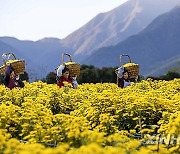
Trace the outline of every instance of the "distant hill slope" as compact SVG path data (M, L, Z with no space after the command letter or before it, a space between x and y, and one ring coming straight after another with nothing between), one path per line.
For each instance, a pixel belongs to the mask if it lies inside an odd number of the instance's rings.
M152 66L156 65L157 68L159 68L158 64L161 63L162 66L163 64L163 60L166 64L167 60L177 56L177 61L175 59L174 61L175 63L178 62L178 56L180 55L180 17L180 6L177 6L176 8L171 11L160 16L153 20L151 24L141 32L138 34L130 37L124 41L114 46L106 47L107 48L102 48L94 52L95 53L84 61L85 64L92 64L99 67L108 66L119 66L119 55L122 54L129 54L134 62L139 63L141 67L141 73L143 74L147 74L154 69Z
M41 40L37 41L18 40L18 39L11 37L0 37L0 40L4 42L8 43L8 45L12 46L25 56L24 57L28 66L29 66L28 71L29 72L34 75L36 79L45 77L45 75L51 71L55 71L54 70L57 66L57 65L61 63L61 58L62 52L68 51L69 50L65 50L62 46L59 39L55 38L45 38ZM5 49L4 47L4 51L7 51L6 47ZM10 51L14 52L14 48Z
M176 56L168 59L162 62L157 63L154 65L152 65L150 69L152 71L150 71L143 75L146 77L149 76L159 76L165 74L169 71L173 71L179 73L180 75L180 54Z
M15 48L1 41L0 42L0 56L4 53L8 53L12 51L13 51L13 52L17 57L15 58L24 58L24 56L20 53L22 52L20 52ZM1 59L0 61L0 65L4 64L3 63Z
M24 59L26 63L26 70L24 71L28 72L30 81L33 81L39 78L41 77L39 76L38 78L38 70L40 70L39 66L34 63L32 59L31 61L30 59L26 54L26 53L21 52L16 48L12 47L12 46L1 41L0 42L0 55L2 55L4 53L13 53L17 59ZM2 60L0 62L0 66L2 66L4 64ZM11 55L10 59L14 59L13 55L12 57ZM4 60L7 61L7 59Z
M90 54L95 50L101 47L109 46L110 45L114 45L134 34L136 34L145 28L149 24L150 24L152 20L161 14L167 12L171 9L178 3L180 3L180 0L130 0L111 11L104 13L98 15L85 25L62 40L64 46L72 48L76 55L82 59L81 56L85 57Z

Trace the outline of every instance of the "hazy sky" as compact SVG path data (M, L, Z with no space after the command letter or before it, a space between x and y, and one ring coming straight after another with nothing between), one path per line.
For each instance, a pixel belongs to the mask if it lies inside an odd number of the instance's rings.
M31 40L36 40L41 39L45 37L50 37L65 38L67 35L76 30L85 24L99 13L106 12L118 6L127 1L128 0L0 0L0 36L12 36L22 40L26 39Z

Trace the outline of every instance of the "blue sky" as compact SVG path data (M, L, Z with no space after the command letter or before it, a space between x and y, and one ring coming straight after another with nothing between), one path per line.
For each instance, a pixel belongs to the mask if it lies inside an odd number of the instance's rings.
M76 30L85 24L99 13L106 12L118 6L127 1L128 0L0 0L0 36L10 36L15 37L22 40L32 40L36 41L45 37L50 37L65 38L69 34Z

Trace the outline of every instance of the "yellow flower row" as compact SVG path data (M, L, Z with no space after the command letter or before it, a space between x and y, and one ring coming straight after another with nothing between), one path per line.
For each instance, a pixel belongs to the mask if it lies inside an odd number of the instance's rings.
M10 152L7 150L13 150L21 152L24 150L28 152L34 146L41 151L46 151L50 153L55 153L61 149L65 153L91 153L95 149L101 153L105 153L108 149L109 153L130 152L136 152L140 151L153 152L157 151L156 145L142 147L141 140L133 139L133 136L137 133L149 134L158 133L172 133L178 135L180 128L180 119L179 115L180 107L180 96L179 92L180 83L180 79L176 79L172 81L153 81L149 80L134 84L124 89L122 89L111 83L99 84L85 84L79 85L78 89L74 89L66 87L60 88L56 85L40 82L26 83L24 88L16 88L10 90L1 84L0 89L0 140L2 140L2 148L0 148L0 152ZM165 145L161 145L158 149L167 152L176 152L178 149L177 145L172 145L170 148ZM46 146L58 146L54 149L46 148ZM19 145L12 147L9 143L13 145ZM25 144L19 141L28 142Z

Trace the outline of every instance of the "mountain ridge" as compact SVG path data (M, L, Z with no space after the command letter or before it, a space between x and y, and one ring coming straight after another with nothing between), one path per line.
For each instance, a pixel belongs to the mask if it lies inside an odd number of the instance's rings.
M180 46L178 42L179 42L180 32L179 28L180 22L179 18L180 14L180 7L176 8L172 10L168 13L161 15L152 21L152 23L148 25L145 29L138 34L133 36L131 36L127 39L114 46L107 47L99 49L100 50L95 51L95 54L87 58L84 62L86 64L92 64L98 67L107 66L118 66L119 62L118 63L119 60L117 56L125 53L130 55L135 62L139 62L142 66L141 69L144 75L145 74L147 73L146 70L150 69L150 65L154 64L161 61L166 60L172 57L180 55L179 54ZM99 60L98 57L102 57ZM108 57L112 57L111 59Z
M109 46L115 45L126 40L130 36L134 35L138 33L144 29L150 21L154 19L154 17L163 12L166 12L180 0L154 0L150 1L146 0L129 0L129 1L107 12L99 14L83 26L78 29L73 33L69 34L66 38L62 39L47 37L36 41L26 40L20 40L15 38L9 37L0 37L0 41L1 41L14 48L11 51L16 50L20 53L27 59L28 65L32 65L28 63L33 63L32 67L38 67L37 72L36 73L40 76L45 76L48 72L53 71L58 65L62 63L61 58L62 53L66 52L72 55L73 61L76 61L80 63L84 61L91 55L97 55L96 51ZM104 66L108 64L111 65L110 60L104 61ZM8 47L5 49L0 46L0 50L3 52L7 51ZM154 54L147 53L146 57L151 56L155 57ZM156 50L156 47L151 46L152 50ZM128 52L124 49L120 49L125 52L124 53ZM97 63L101 57L100 54ZM147 41L147 46L150 42ZM149 38L143 38L144 40ZM111 56L111 52L108 56ZM110 49L113 47L109 47ZM128 46L129 44L125 45Z
M102 13L98 15L91 20L86 24L73 33L72 33L62 40L63 44L66 46L70 46L74 52L74 55L79 56L91 55L95 49L111 45L114 45L125 39L131 35L137 34L139 32L149 24L154 18L163 13L167 12L175 6L180 1L178 0L170 1L172 0L151 0L150 2L146 0L130 0L125 3L119 6L112 10L102 14ZM153 7L153 12L152 10Z

